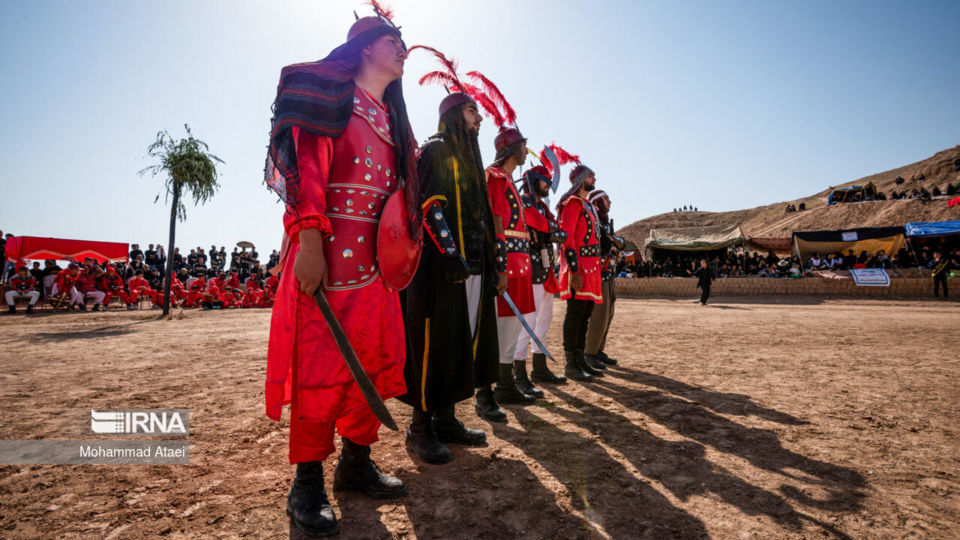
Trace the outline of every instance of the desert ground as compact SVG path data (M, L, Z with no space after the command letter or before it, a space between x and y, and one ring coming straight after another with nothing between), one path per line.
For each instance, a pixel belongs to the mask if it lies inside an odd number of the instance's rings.
M441 466L424 465L406 451L402 435L383 428L373 454L381 467L405 480L411 495L394 501L374 501L358 495L331 493L344 538L898 538L956 538L960 517L960 305L954 302L720 298L705 308L690 300L619 300L607 351L621 362L595 383L546 386L547 398L530 407L508 406L509 423L492 425L477 418L470 400L457 408L466 425L488 431L488 447L453 447L455 461ZM161 321L156 311L23 315L0 317L0 436L5 439L81 439L89 408L191 408L191 464L155 466L0 466L0 535L13 538L94 537L119 538L284 538L290 533L283 507L294 468L287 463L287 424L268 421L262 409L269 310L190 312ZM559 357L561 303L546 344ZM409 408L392 399L388 406L403 428L409 423ZM332 482L333 463L327 462L328 487Z

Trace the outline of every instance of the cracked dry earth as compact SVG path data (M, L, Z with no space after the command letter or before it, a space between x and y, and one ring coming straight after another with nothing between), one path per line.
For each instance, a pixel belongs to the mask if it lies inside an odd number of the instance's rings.
M954 303L767 298L746 302L726 299L704 308L692 301L620 299L607 350L621 362L596 383L546 387L547 397L534 406L509 408L509 423L491 425L480 420L466 401L457 408L463 421L490 434L487 448L454 448L455 462L440 466L424 465L406 452L401 435L382 428L373 455L383 469L405 480L411 496L394 501L372 501L353 494L332 494L343 538L653 538L746 537L777 538L864 537L955 538L960 518L958 352L960 348L960 306ZM283 504L293 471L286 458L287 423L273 423L263 416L263 383L269 310L222 312L189 311L170 320L157 320L156 312L121 312L0 317L0 436L5 439L84 439L89 408L191 408L191 464L158 466L0 466L0 535L13 538L88 537L125 538L283 538L289 533ZM560 302L547 346L559 356ZM402 426L409 423L409 409L395 400L387 405Z

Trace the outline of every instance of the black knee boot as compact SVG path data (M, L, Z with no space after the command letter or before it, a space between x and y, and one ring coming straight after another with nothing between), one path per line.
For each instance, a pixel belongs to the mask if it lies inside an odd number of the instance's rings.
M451 405L436 412L432 421L433 429L440 442L458 444L469 446L483 446L486 442L486 435L484 431L468 428L455 417L455 406Z
M311 536L317 537L334 535L338 532L338 526L335 515L325 490L323 473L322 462L297 463L296 474L288 496L286 512L290 518L291 534L295 528Z
M352 491L361 492L372 498L380 498L384 499L401 497L407 494L407 490L400 479L384 474L370 458L370 447L357 444L342 436L342 448L335 471L333 489L337 491Z
M500 363L499 366L499 378L494 390L494 394L498 402L506 404L530 404L535 402L536 398L523 392L518 388L513 376L513 365Z
M585 355L583 349L576 349L576 360L581 369L585 372L595 377L603 377L603 371L594 367L586 360Z
M577 359L577 355L576 351L566 350L564 351L565 359L565 376L571 379L579 381L588 382L593 380L593 376L583 371Z
M566 382L566 377L553 374L547 367L546 359L546 355L542 353L533 353L532 358L532 369L530 375L530 379L535 382L557 384L562 384Z
M475 410L480 417L488 421L503 422L507 422L507 414L499 407L493 391L488 387L482 387L477 389L476 396Z
M406 434L406 446L421 459L427 463L434 464L443 464L451 461L453 457L448 448L441 443L433 429L431 421L433 412L425 412L415 407L411 424Z
M532 396L536 398L544 398L544 392L540 389L535 387L531 382L527 375L525 360L514 360L513 365L513 372L517 387L524 393Z

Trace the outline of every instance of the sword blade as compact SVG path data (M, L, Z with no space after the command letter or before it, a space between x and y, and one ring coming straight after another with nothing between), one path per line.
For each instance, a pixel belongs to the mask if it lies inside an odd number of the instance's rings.
M507 292L503 292L503 297L506 302L515 315L520 321L523 327L533 341L543 352L545 356L555 363L557 362L552 355L547 350L545 346L536 335L519 311Z
M337 346L344 358L346 364L368 404L377 418L381 421L383 425L394 431L398 431L398 427L372 382L364 370L355 352L320 288L313 296L335 339Z

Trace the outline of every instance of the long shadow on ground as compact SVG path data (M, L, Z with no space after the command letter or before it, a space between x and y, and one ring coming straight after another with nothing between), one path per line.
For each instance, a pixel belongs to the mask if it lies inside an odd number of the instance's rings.
M157 319L147 319L123 324L111 325L93 329L86 329L78 331L56 332L44 332L35 334L29 337L44 342L61 342L73 340L88 339L93 339L107 337L113 337L127 334L133 332L132 326L149 322L153 322Z
M392 471L407 485L409 496L390 501L372 499L356 494L335 494L344 519L340 532L350 538L386 538L408 535L418 538L505 538L531 535L540 538L585 538L589 536L583 523L556 505L555 495L537 480L526 464L521 461L497 456L489 458L462 447L451 445L455 461L442 465L427 465L411 455L415 470ZM380 511L384 505L404 508L412 530L401 523L383 523Z
M622 453L646 477L656 480L682 501L695 494L712 494L749 515L766 515L789 530L798 531L804 521L819 527L826 533L842 537L847 536L832 526L803 513L802 506L824 511L855 512L864 496L865 480L854 470L811 459L783 448L776 434L771 431L743 426L714 413L709 409L730 411L734 414L754 414L776 422L795 425L802 422L791 416L758 406L744 396L736 395L731 399L656 375L643 374L631 380L643 379L668 392L676 391L682 397L702 399L707 405L659 392L624 387L605 378L589 385L590 389L646 416L692 441L673 442L662 439L638 427L633 438L604 436L604 427L622 424L631 420L558 389L553 391L557 396L576 408L578 412L558 408L557 413L586 429L596 432L604 443ZM744 459L757 468L776 473L804 486L804 492L790 485L781 485L778 494L754 485L710 461L705 454L706 447ZM816 497L805 494L808 487L826 495Z
M518 428L513 423L493 425L494 434L519 448L538 463L567 488L572 504L613 538L699 538L708 536L701 520L674 505L664 496L645 481L636 477L595 442L575 433L562 430L549 421L526 409L517 409L516 416L523 428ZM597 537L596 530L592 527L577 537ZM526 494L519 494L521 504L526 504ZM545 534L541 537L568 537Z

